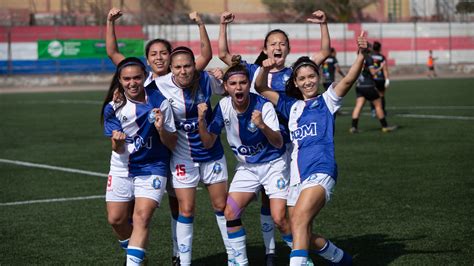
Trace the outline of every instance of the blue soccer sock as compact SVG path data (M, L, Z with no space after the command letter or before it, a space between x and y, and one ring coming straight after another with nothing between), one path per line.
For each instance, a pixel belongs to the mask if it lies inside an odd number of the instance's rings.
M145 249L143 249L139 247L129 246L127 249L127 258L126 265L129 266L140 266L140 265L143 261L145 257L145 253L146 253Z
M292 250L290 254L290 266L298 266L307 265L308 259L308 251L306 250Z
M124 239L126 240L118 240L122 249L127 250L129 242L129 239Z
M179 254L181 266L186 265L191 265L192 255L193 228L193 216L189 217L185 217L181 215L179 215L176 228L177 240L179 250Z
M293 238L291 232L290 234L284 235L282 233L282 238L287 245L289 247L290 247L291 250L293 246Z
M343 257L344 253L344 251L336 246L331 241L327 240L326 243L322 249L316 252L319 255L325 259L331 262L336 263L340 262Z
M237 265L248 265L248 259L246 251L246 234L245 230L242 226L238 231L232 233L228 232L228 236L230 244L233 250L233 254Z

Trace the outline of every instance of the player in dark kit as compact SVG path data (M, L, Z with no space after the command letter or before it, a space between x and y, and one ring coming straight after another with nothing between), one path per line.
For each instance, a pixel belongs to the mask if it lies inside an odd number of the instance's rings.
M382 102L382 108L385 115L386 115L385 102L385 92L388 87L390 82L389 77L388 64L385 57L381 52L381 43L376 41L375 41L373 45L373 51L371 55L374 70L375 74L373 74L373 78L375 83L375 86L378 92ZM375 117L375 106L371 103L372 116Z
M338 61L336 57L336 52L334 48L331 48L331 52L329 57L325 60L321 67L322 71L323 83L324 88L327 90L330 85L334 82L335 82L335 75L336 71L343 77L345 77L345 75L339 66Z

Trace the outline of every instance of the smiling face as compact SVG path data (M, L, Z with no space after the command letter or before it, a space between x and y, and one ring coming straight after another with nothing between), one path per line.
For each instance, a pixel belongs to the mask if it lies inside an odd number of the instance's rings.
M195 64L191 57L191 55L187 53L180 53L172 55L174 56L171 59L171 70L173 74L175 83L182 88L185 88L190 86L194 77L195 69Z
M317 96L318 88L319 77L317 73L313 67L309 66L303 66L297 69L296 74L294 81L295 86L300 90L303 96L304 100L306 100Z
M125 94L129 99L137 101L144 101L145 97L143 84L145 79L145 74L140 66L136 65L131 65L129 66L125 66L120 72L119 81L123 88Z
M282 33L276 32L269 35L268 37L263 51L268 57L274 59L276 63L276 68L280 68L284 67L285 62L286 58L289 53L289 45L287 37Z
M169 71L170 59L170 53L165 45L161 42L156 42L151 45L149 50L147 54L147 62L150 67L151 67L152 71L155 75L160 76L166 75Z
M226 90L231 97L235 108L240 112L244 112L246 110L249 100L250 83L248 77L243 74L234 74L228 78L228 79L224 84Z

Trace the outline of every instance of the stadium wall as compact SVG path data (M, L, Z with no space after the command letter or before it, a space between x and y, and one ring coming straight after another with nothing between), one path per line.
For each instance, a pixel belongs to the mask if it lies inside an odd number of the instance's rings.
M355 58L355 39L363 29L367 34L369 41L378 41L382 43L383 53L387 56L390 66L421 66L425 65L429 49L433 50L434 56L438 59L437 64L453 65L474 63L474 23L364 23L360 24L329 24L332 46L338 51L337 56L341 65L346 66L351 64ZM108 73L112 72L114 68L104 53L102 58L53 59L38 59L38 40L99 39L103 40L105 35L105 28L96 26L71 27L44 27L0 27L0 74L96 73L101 72ZM288 58L288 62L294 62L299 56L312 54L319 49L320 39L319 26L314 24L233 24L229 26L229 48L233 54L241 54L244 59L251 62L255 59L262 48L264 35L271 29L280 28L290 35L291 53ZM148 26L117 26L116 30L119 40L123 38L149 40L156 38L164 38L169 40L176 46L181 44L189 47L199 54L199 34L196 25L150 25ZM206 25L212 44L214 55L217 54L217 41L219 29L219 25ZM223 63L215 56L208 67L222 67Z

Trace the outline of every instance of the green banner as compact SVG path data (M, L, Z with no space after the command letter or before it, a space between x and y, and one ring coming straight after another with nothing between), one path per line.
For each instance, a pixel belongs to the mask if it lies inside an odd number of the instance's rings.
M38 40L38 59L67 59L90 58L105 58L107 57L105 45L105 40L89 40L72 39L70 40ZM120 39L118 43L120 53L127 57L131 56L140 57L144 56L144 41L141 39Z

